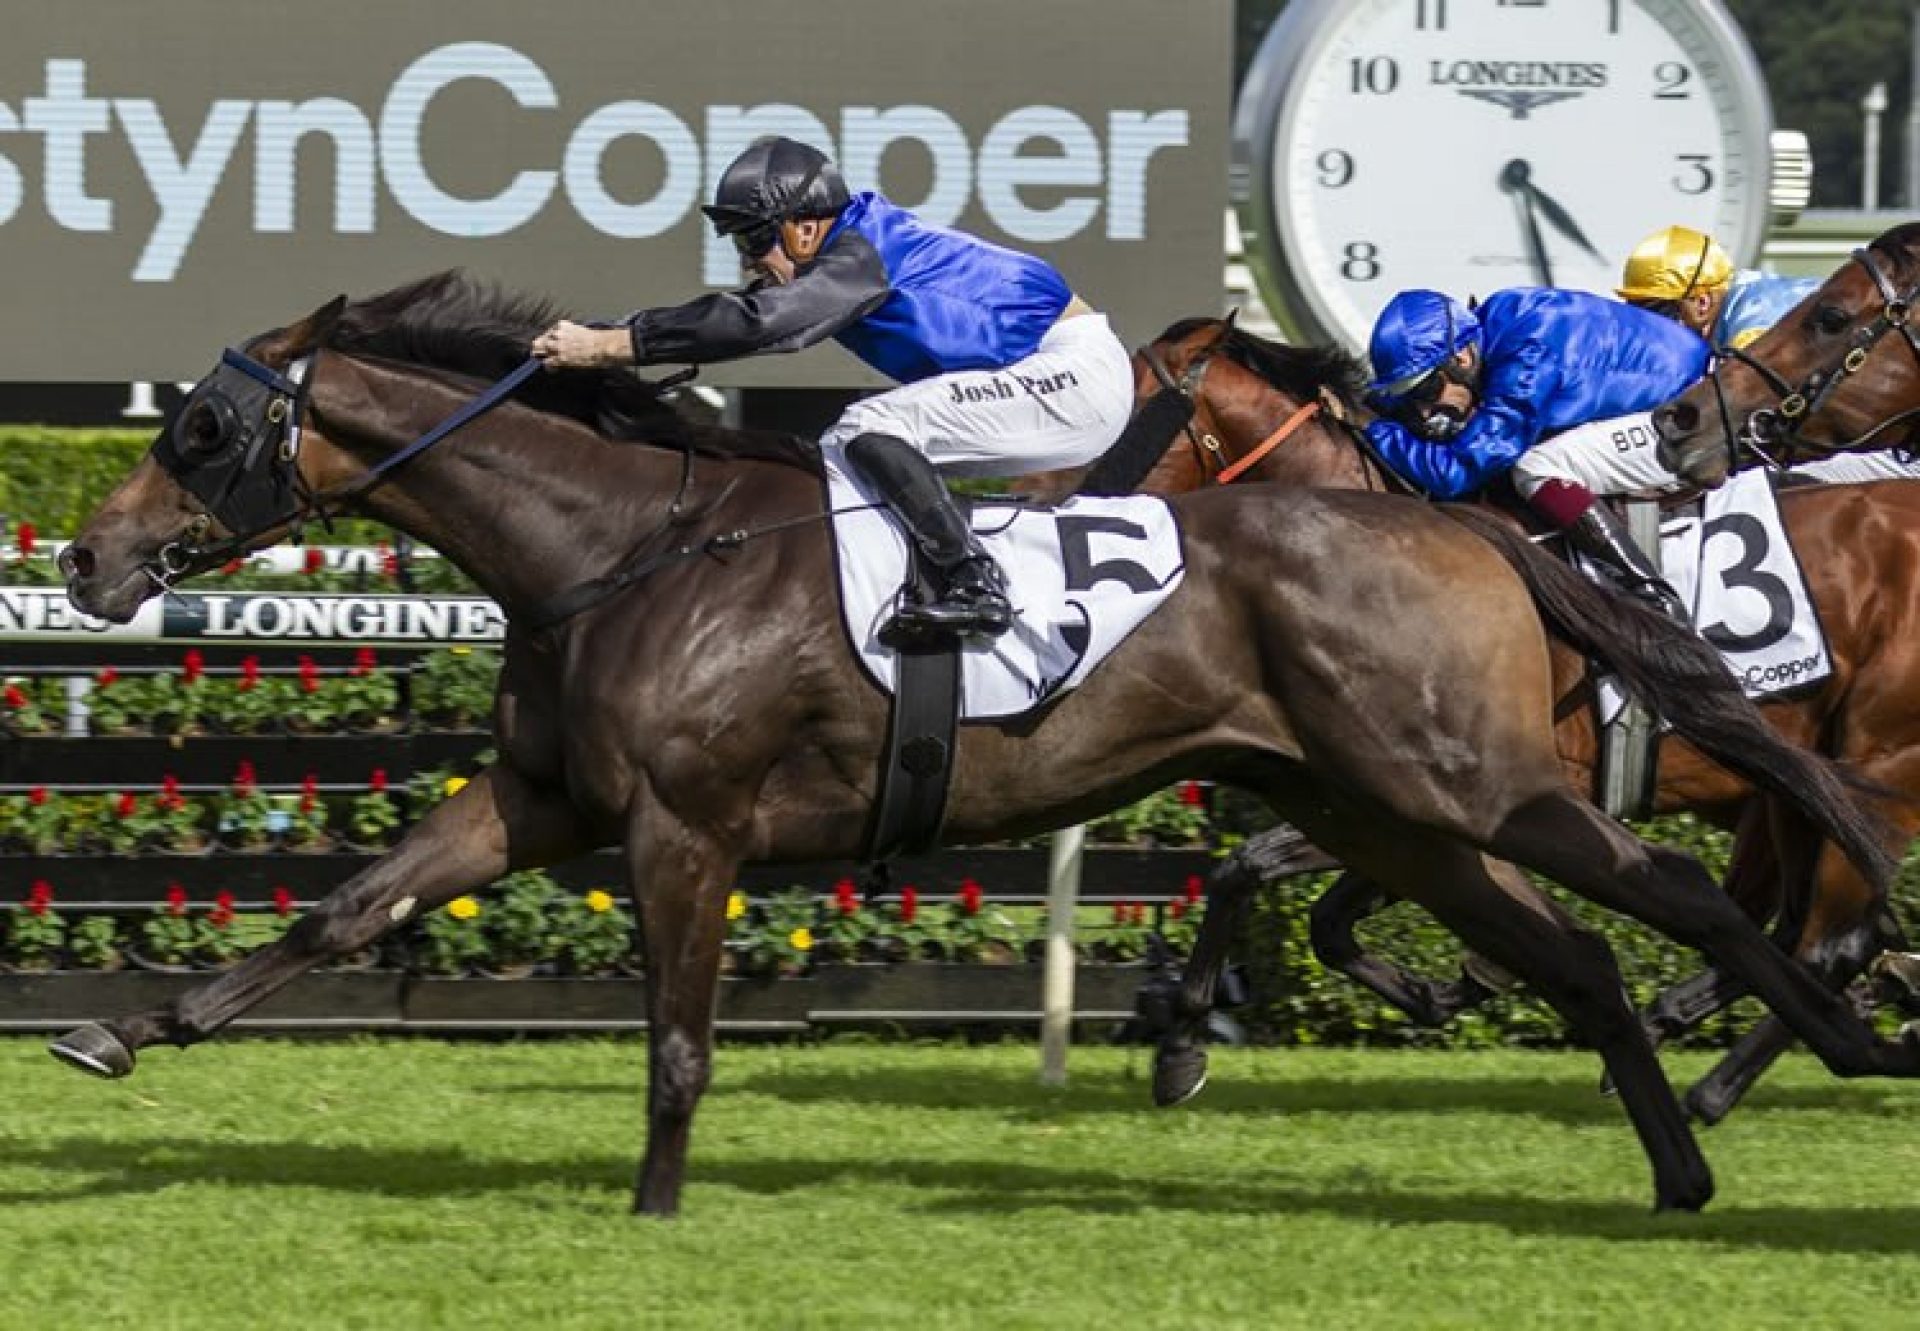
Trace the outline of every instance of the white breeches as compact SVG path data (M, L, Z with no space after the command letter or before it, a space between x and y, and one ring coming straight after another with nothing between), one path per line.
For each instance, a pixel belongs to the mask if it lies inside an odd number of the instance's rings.
M859 434L878 433L901 438L925 454L939 469L959 476L999 478L1085 465L1104 453L1119 438L1132 413L1134 390L1130 357L1103 314L1085 314L1056 323L1031 355L1003 369L946 373L852 403L821 439L822 448L837 452Z

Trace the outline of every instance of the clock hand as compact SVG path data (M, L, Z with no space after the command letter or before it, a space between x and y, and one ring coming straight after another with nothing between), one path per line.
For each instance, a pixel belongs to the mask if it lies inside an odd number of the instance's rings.
M1529 181L1528 188L1529 194L1549 222L1565 236L1576 244L1598 263L1605 264L1606 260L1589 241L1564 207Z
M1516 158L1502 170L1500 181L1502 188L1514 195L1527 241L1538 285L1549 287L1554 285L1552 272L1537 217L1535 196L1530 184L1528 164Z

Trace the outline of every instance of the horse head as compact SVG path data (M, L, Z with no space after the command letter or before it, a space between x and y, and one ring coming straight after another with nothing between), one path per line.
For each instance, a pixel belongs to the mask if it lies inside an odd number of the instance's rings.
M1758 464L1785 466L1843 452L1884 448L1913 439L1920 416L1920 330L1913 325L1914 303L1920 296L1920 224L1907 224L1887 232L1860 251L1810 297L1747 349L1728 349L1705 379L1654 413L1662 463L1693 484L1716 487L1733 472Z
M129 621L144 601L178 581L280 540L306 517L312 488L302 469L302 445L324 447L307 411L313 361L327 341L347 304L342 296L291 326L253 340L242 350L229 349L160 433L145 458L111 494L59 557L70 600L82 612L115 622Z

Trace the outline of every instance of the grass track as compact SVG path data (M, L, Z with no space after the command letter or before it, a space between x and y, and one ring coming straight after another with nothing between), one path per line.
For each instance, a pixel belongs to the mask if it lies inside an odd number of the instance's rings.
M1705 1217L1651 1217L1646 1167L1618 1106L1594 1093L1596 1062L1580 1054L1222 1051L1206 1094L1184 1111L1145 1109L1143 1053L1077 1050L1068 1091L1041 1091L1031 1048L879 1045L724 1046L698 1128L686 1216L670 1226L625 1214L641 1133L643 1051L635 1041L596 1040L495 1045L372 1040L311 1045L244 1040L149 1055L132 1081L102 1085L58 1068L35 1041L0 1041L7 1104L0 1122L0 1328L507 1328L867 1328L1502 1327L1765 1328L1904 1324L1920 1294L1920 1087L1838 1082L1797 1058L1727 1125L1703 1135L1721 1190Z

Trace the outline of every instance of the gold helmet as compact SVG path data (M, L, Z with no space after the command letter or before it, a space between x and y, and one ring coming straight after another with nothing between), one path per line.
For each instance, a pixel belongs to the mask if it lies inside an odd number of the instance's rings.
M1657 231L1637 245L1626 262L1617 295L1631 302L1681 300L1697 291L1713 291L1727 284L1734 275L1734 265L1722 246L1709 235L1678 224Z

